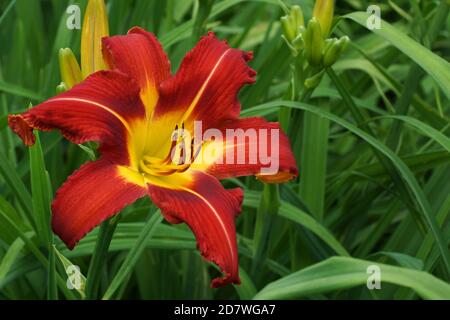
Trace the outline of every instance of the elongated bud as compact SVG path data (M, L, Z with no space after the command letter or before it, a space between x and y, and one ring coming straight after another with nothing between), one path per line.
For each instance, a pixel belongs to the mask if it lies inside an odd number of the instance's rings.
M281 18L281 22L285 38L291 44L298 35L300 31L299 27L304 27L304 19L302 9L296 5L291 7L289 14Z
M300 6L296 5L295 5L291 7L291 11L290 14L292 18L296 31L297 32L299 27L303 27L304 25L304 18L302 10Z
M61 79L65 84L68 90L76 84L82 81L82 74L78 63L71 49L67 48L63 48L59 50L59 60Z
M323 52L325 53L339 40L336 38L328 38L330 39L325 39L325 43Z
M313 13L313 17L315 17L319 22L320 23L322 32L324 37L326 37L329 35L333 19L334 11L334 0L316 0L316 1Z
M311 89L313 89L317 87L320 83L325 72L325 69L322 69L321 71L305 80L304 84L306 88Z
M350 40L347 36L343 36L339 40L335 39L331 39L331 43L328 47L324 52L323 63L324 67L328 67L334 64L339 58L342 53L346 48Z
M89 75L97 71L107 69L107 67L103 59L102 50L102 44L101 39L109 35L109 27L104 0L89 0L85 13L82 30L81 43L81 68L84 79Z
M322 35L321 27L318 21L314 17L309 21L305 34L304 32L305 54L307 59L311 66L318 66L321 64L324 42Z
M298 30L299 30L298 33L297 37L292 41L292 45L298 50L299 50L302 48L304 48L304 41L303 36L306 30L304 26L300 26Z
M292 27L290 16L284 16L280 19L283 30L283 33L287 41L291 42L294 40L295 36L295 31Z

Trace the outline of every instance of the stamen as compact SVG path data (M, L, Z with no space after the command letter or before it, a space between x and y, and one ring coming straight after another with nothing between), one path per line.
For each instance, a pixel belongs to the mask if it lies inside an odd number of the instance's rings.
M180 131L178 124L175 127L171 143L168 154L164 159L147 155L143 156L139 164L142 173L157 176L165 176L177 173L181 173L187 171L195 160L202 148L203 142L196 149L194 143L196 138L191 138L189 148L190 155L188 160L187 158L186 141L184 132L185 126L184 122L182 122ZM176 164L172 157L172 153L178 151L180 153Z

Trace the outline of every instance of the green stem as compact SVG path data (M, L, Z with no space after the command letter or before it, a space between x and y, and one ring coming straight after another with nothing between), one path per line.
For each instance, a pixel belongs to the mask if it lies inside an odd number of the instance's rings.
M103 266L106 261L108 250L115 230L120 217L116 216L109 219L102 223L100 229L97 240L95 249L89 266L86 283L86 299L96 299L98 292L100 283L101 275L101 271Z
M48 262L49 266L47 270L47 299L50 300L58 300L57 282L56 271L55 252L53 249L53 236L51 237L52 245L48 250Z
M278 185L274 184L264 184L264 191L257 211L254 235L254 252L252 268L252 274L256 276L262 274L258 268L263 265L266 258L271 229L278 213L280 201Z

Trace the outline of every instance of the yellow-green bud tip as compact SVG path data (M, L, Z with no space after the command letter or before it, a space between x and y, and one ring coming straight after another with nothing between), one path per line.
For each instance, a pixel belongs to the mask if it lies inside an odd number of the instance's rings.
M283 30L284 35L286 39L290 44L299 34L300 27L304 27L304 19L302 9L298 6L292 6L289 12L289 14L281 18L281 23Z
M326 37L329 35L333 19L334 13L334 0L316 0L315 6L313 11L313 15L319 22L320 23L323 35Z
M319 66L321 62L322 58L323 51L324 45L324 40L323 38L320 24L314 16L309 22L306 30L304 34L305 52L306 57L311 66Z
M63 48L59 50L59 60L61 79L66 85L68 89L69 89L78 83L82 81L82 76L81 72L80 67L71 49L67 48Z
M81 65L83 76L84 78L97 71L107 69L107 67L103 59L102 50L102 44L101 42L103 37L109 36L109 27L107 14L104 0L89 0L85 13L82 30L81 43Z

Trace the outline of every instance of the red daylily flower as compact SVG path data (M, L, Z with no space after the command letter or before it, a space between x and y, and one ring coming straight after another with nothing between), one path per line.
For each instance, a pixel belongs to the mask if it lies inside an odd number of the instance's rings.
M139 198L148 195L170 223L186 222L195 235L202 255L219 266L225 277L212 280L212 287L218 287L230 283L239 283L237 245L235 230L235 218L241 209L243 193L240 188L225 190L218 180L226 177L256 175L264 182L277 183L289 180L297 175L296 165L287 137L281 132L279 136L279 170L273 174L260 174L263 163L235 164L204 162L194 162L179 164L166 160L175 146L171 138L174 128L193 129L194 121L202 121L203 129L216 128L223 132L231 128L262 130L279 129L279 125L260 118L239 119L240 109L237 93L243 85L253 83L256 73L246 64L252 57L251 53L231 48L212 33L202 38L195 48L186 55L176 75L171 76L168 58L154 35L135 26L127 35L103 38L103 55L111 70L96 72L71 89L36 106L22 114L9 116L9 126L29 146L34 144L33 128L45 131L57 129L70 141L78 144L90 141L99 141L100 159L85 164L68 179L57 192L52 205L52 228L70 249L93 228ZM245 150L248 157L253 144L260 142L258 137L246 143ZM227 141L227 147L235 148L234 141Z

